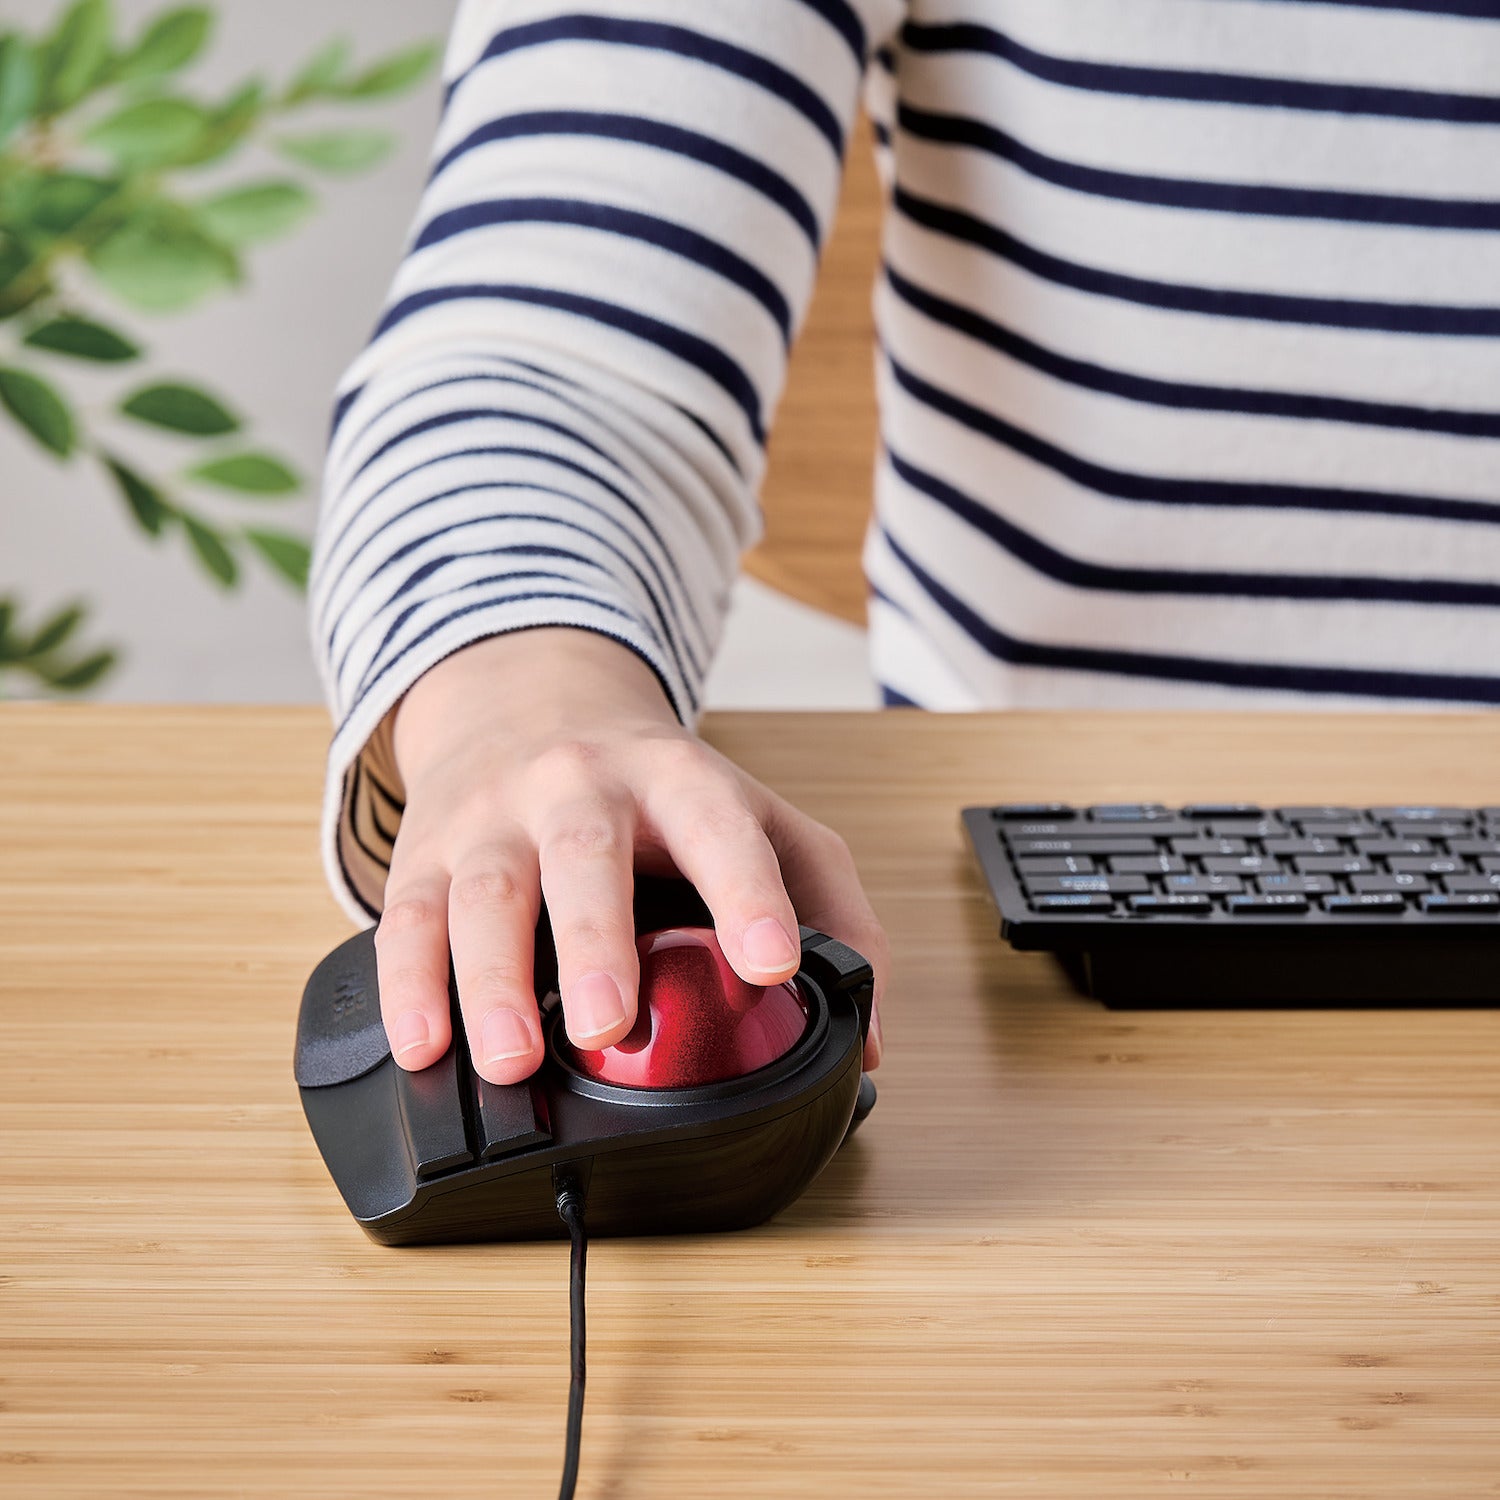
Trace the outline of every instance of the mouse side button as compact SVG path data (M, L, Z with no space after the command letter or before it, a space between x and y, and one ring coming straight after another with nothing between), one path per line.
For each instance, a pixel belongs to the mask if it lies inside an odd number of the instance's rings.
M315 969L305 988L299 1013L294 1058L294 1075L302 1088L321 1088L348 1082L370 1071L390 1055L388 1040L381 1019L372 929L355 935L329 954Z
M451 1044L443 1056L428 1067L414 1072L397 1067L396 1090L412 1165L419 1177L427 1177L473 1160L467 1137L459 1089L458 1050Z
M529 1081L506 1085L492 1084L476 1074L474 1078L476 1103L475 1113L480 1159L490 1160L547 1143L551 1139L544 1104Z

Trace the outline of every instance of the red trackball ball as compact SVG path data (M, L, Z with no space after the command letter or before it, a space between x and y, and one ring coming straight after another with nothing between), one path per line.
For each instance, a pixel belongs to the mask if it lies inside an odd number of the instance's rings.
M635 1026L618 1044L599 1050L570 1048L575 1067L588 1076L613 1085L656 1089L700 1086L741 1077L783 1057L802 1037L808 1025L808 1007L794 981L767 987L748 984L732 970L710 928L676 928L640 936L638 940L641 973L639 1010Z

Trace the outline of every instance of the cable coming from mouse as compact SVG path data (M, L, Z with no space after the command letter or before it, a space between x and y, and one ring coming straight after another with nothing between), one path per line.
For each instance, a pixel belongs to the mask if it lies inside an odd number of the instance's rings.
M558 1500L573 1500L579 1468L586 1370L585 1357L585 1278L587 1243L584 1216L585 1194L576 1177L571 1172L555 1174L557 1213L567 1226L571 1239L570 1274L570 1381L564 1466Z

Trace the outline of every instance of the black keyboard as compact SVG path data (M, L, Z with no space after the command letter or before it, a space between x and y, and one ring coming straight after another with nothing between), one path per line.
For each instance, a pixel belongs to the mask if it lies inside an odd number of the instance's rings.
M964 809L963 820L999 911L1001 935L1019 950L1053 950L1083 990L1116 1005L1392 1003L1413 1004L1500 1003L1500 807L1380 806L1260 806L1226 802L1171 808L1156 804L1018 804Z

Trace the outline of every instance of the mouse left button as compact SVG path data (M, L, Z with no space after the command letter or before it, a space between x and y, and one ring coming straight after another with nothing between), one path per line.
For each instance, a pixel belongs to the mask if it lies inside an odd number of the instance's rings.
M417 1071L396 1068L397 1095L410 1157L418 1177L427 1177L471 1161L474 1157L468 1141L460 1092L458 1047L451 1043L444 1055L430 1066Z

